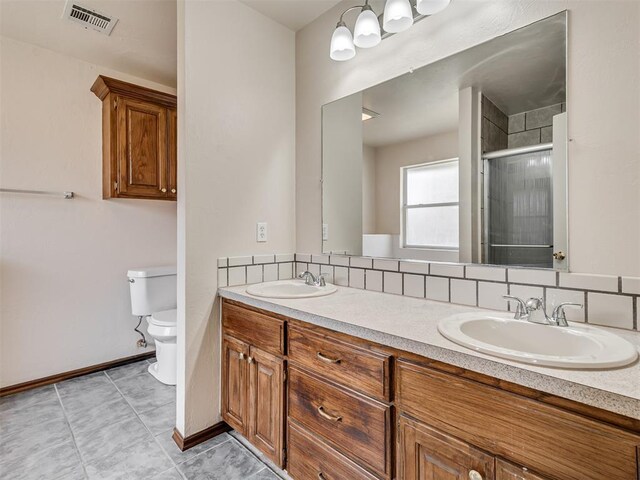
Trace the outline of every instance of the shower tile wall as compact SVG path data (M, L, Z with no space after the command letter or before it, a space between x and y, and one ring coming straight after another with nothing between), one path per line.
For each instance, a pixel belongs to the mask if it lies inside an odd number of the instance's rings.
M553 116L565 112L565 103L560 103L551 106L512 115L508 117L508 148L514 148L534 145L552 142L552 128Z
M560 103L542 108L515 114L508 116L497 107L490 99L482 95L482 124L481 128L482 152L484 153L507 149L534 145L552 142L552 128L553 116L566 111L565 103Z
M508 147L508 137L509 117L500 110L493 102L483 95L482 98L482 124L481 129L482 151L484 153L507 149Z

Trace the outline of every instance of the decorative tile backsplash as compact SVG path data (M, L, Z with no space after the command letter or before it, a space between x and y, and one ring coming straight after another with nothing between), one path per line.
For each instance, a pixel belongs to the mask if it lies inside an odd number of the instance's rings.
M265 282L278 280L291 279L294 273L294 268L295 254L272 254L268 255L262 255L218 258L218 286L223 287Z
M230 286L291 278L307 270L316 275L323 273L329 281L338 285L492 309L508 311L511 304L501 297L507 293L523 298L538 297L545 299L549 315L554 306L562 302L583 303L584 309L566 308L568 320L632 330L640 328L638 317L640 306L640 278L567 273L541 269L519 268L383 259L340 255L274 254L218 259L218 272L219 286Z

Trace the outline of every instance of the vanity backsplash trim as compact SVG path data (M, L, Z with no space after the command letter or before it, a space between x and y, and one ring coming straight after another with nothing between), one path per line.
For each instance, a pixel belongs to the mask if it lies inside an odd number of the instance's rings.
M289 254L265 254L249 256L225 257L218 259L218 286L223 287L289 279L293 278L294 270L295 254L291 253Z
M218 285L222 287L288 279L308 269L315 275L322 273L331 282L337 285L505 311L509 310L509 302L504 301L502 295L508 294L526 298L542 296L549 310L561 302L574 302L584 304L584 309L566 308L568 320L631 330L640 330L638 315L640 308L640 278L558 272L551 270L530 268L489 266L474 264L439 263L423 261L401 260L339 255L273 254L222 258L218 260Z

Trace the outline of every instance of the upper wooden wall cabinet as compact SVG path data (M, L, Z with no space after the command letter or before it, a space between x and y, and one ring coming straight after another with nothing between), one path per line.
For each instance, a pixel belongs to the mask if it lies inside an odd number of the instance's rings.
M103 102L102 116L103 126L103 198L129 198L175 200L177 193L177 116L176 112L177 100L175 96L99 75L90 90Z

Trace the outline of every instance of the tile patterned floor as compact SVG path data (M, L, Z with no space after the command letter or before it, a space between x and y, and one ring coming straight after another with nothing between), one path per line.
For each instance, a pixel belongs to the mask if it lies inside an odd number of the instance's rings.
M175 420L175 387L163 385L147 372L149 362L143 361L80 377L0 399L0 480L83 480L104 479L117 480L276 480L280 478L235 438L225 433L184 452L180 451L171 438Z

